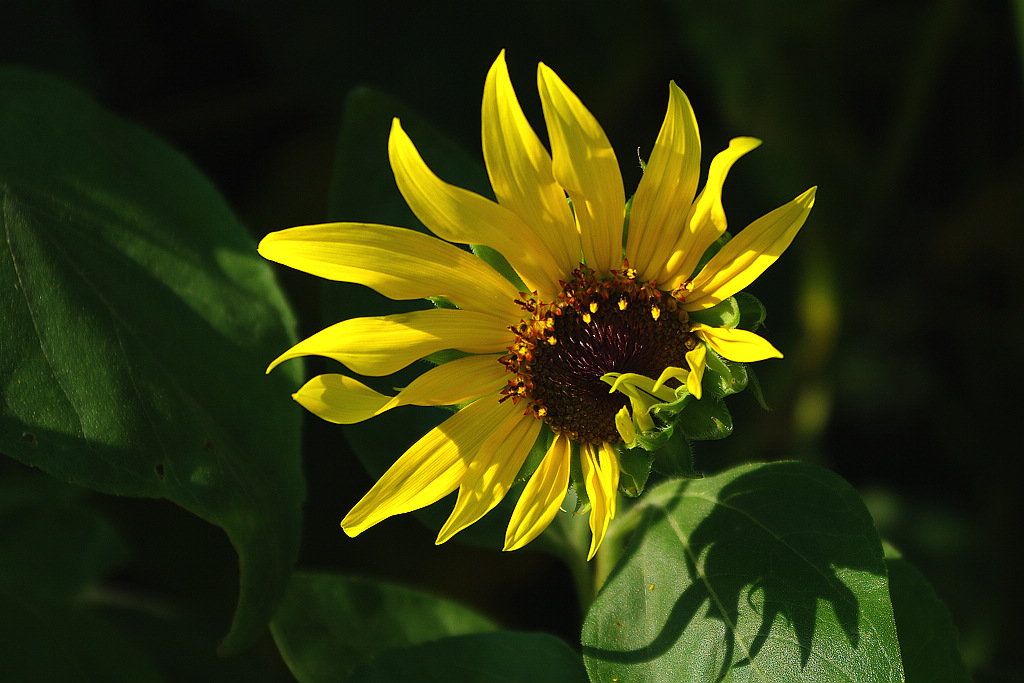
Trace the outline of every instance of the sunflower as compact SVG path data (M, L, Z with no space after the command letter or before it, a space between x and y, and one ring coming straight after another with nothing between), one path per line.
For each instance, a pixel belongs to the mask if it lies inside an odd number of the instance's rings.
M458 357L427 370L394 396L385 395L344 374L317 375L294 394L295 401L325 420L352 425L401 405L452 406L457 412L410 446L340 523L351 537L391 516L423 508L459 490L453 510L436 539L441 544L482 517L505 497L532 450L544 453L516 503L505 537L506 551L528 544L552 521L566 497L571 478L579 499L589 502L592 558L615 514L621 459L630 449L651 448L668 417L703 395L706 369L782 356L770 343L752 331L736 327L735 317L711 315L760 275L788 247L813 206L815 187L758 219L727 241L721 188L734 161L761 143L750 137L736 138L712 160L705 185L699 195L700 139L691 105L683 92L671 82L666 116L635 194L628 205L616 156L597 120L549 67L539 63L537 80L551 151L547 151L526 119L513 89L503 51L487 73L482 104L482 147L495 201L443 182L426 165L396 118L387 147L397 186L413 212L436 237L404 228L360 223L339 223L298 227L266 235L258 249L265 258L327 279L363 284L396 301L429 298L439 305L432 310L344 320L296 344L269 366L303 355L329 356L363 376L386 376L440 351L456 349ZM502 255L510 268L497 267L458 245L485 245Z

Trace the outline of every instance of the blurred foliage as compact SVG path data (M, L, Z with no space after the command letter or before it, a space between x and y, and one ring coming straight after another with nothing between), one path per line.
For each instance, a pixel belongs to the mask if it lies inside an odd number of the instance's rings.
M38 68L78 83L113 111L158 133L210 175L256 238L279 228L324 220L342 102L351 89L366 82L395 94L479 155L479 98L483 76L500 48L508 48L511 73L531 121L541 121L533 86L536 61L550 63L598 117L619 153L627 187L634 187L640 172L630 150L649 150L661 122L670 78L687 92L698 115L707 159L736 135L760 136L766 144L734 168L724 201L734 230L813 183L821 187L814 213L790 253L752 287L769 311L766 333L787 356L757 369L771 412L763 413L752 397L733 402L734 436L723 441L697 444L698 467L712 473L739 462L797 456L832 467L864 492L881 533L927 576L954 616L965 657L977 682L1007 680L1016 674L1017 542L1021 513L1016 478L1003 475L1016 448L1005 415L1016 407L1024 282L1021 219L1024 215L1020 19L1012 4L941 0L895 3L830 0L687 2L521 2L498 13L487 3L359 3L328 0L147 2L10 0L0 23L0 60ZM502 555L454 544L434 549L433 534L410 519L390 520L380 533L347 540L336 523L371 483L332 427L307 420L305 465L309 488L300 565L393 578L460 599L509 628L547 630L575 643L580 623L566 569L544 555L528 551ZM124 542L129 559L105 579L109 586L152 594L214 627L177 652L206 657L229 621L237 588L236 560L221 537L165 506L86 493L84 501ZM319 295L311 278L281 274L300 315L300 336L321 328ZM267 640L254 658L277 662L261 674L289 679ZM0 468L3 478L31 482L33 474L6 460ZM956 316L996 329L975 340ZM193 680L187 672L162 669L170 680ZM192 543L195 553L166 551Z

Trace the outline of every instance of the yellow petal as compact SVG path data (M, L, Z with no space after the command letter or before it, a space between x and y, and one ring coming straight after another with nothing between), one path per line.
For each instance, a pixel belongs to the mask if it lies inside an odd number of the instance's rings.
M511 401L507 401L508 411L504 420L495 429L468 464L468 469L460 484L458 499L450 516L440 531L436 543L444 543L457 533L481 518L504 498L536 440L541 428L541 421L530 414L524 415L521 407L514 406Z
M700 401L702 394L702 379L706 365L706 353L707 347L703 344L698 344L695 348L687 352L685 355L687 363L691 370L690 376L687 379L687 388L690 394Z
M383 407L390 401L391 397L381 394L352 378L338 374L326 374L314 377L292 395L293 399L312 413L327 421L339 424L353 424L364 420L383 411Z
M782 358L783 354L766 340L753 332L741 329L718 328L702 325L693 325L693 331L710 346L712 350L727 359L738 362L754 362L772 358Z
M580 451L582 472L588 497L591 503L591 509L589 523L592 534L592 541L588 557L588 562L595 555L603 540L610 522L614 518L619 477L619 467L614 449L606 442L598 447L590 444L581 445Z
M816 188L812 188L792 201L756 220L729 241L701 270L694 279L683 308L687 310L707 309L713 306L742 290L752 282L780 256L790 244L805 221L814 203Z
M615 414L615 424L617 431L625 444L630 447L636 437L636 428L628 407L624 406Z
M601 276L622 265L622 236L625 199L621 175L615 154L602 128L577 97L548 66L541 63L538 67L538 86L552 151L554 177L572 199L586 264Z
M681 233L696 192L700 174L701 146L697 123L690 103L683 91L672 81L667 113L633 200L626 249L626 257L632 267L637 269L640 280L649 281L657 277Z
M537 537L550 523L556 514L567 493L570 473L571 441L562 434L557 434L537 469L527 483L512 514L505 536L504 550L509 551L521 548Z
M658 381L637 373L608 373L600 378L611 386L609 393L619 391L631 397L636 397L649 406L659 402L672 402L675 398L674 391L663 386L663 382ZM613 380L609 382L605 378Z
M568 272L558 266L547 248L525 222L512 211L480 195L444 182L429 169L396 118L389 138L389 155L396 182L400 191L414 214L436 235L451 242L486 245L500 252L523 279L530 291L536 290L549 294L557 291L559 279L563 279Z
M341 424L352 424L363 421L400 405L420 405L441 406L454 405L475 399L486 394L496 393L507 383L507 370L496 360L501 356L494 354L467 357L454 360L429 370L418 377L394 397L383 395L354 379L338 374L321 375L312 379L293 395L294 399L311 412L328 421Z
M401 456L345 517L340 525L349 536L355 536L386 518L425 507L448 495L458 487L467 470L468 463L496 428L506 420L510 412L509 402L498 403L498 395L483 398L467 406L422 437Z
M504 51L502 51L488 72L484 90L482 109L482 136L484 160L496 198L501 205L510 209L523 219L543 242L565 278L580 263L581 251L579 235L563 189L554 180L551 158L524 115L508 74Z
M731 140L728 148L717 154L711 162L707 181L700 195L689 210L685 223L685 227L680 234L657 279L666 284L667 289L671 290L690 277L707 248L727 230L727 222L721 198L724 182L731 167L739 158L760 145L762 141L749 137L741 137Z
M512 341L512 334L508 328L508 322L483 313L451 309L432 309L377 317L353 318L331 326L298 343L271 363L268 372L281 362L298 356L311 355L325 356L339 361L357 373L370 376L381 376L390 374L431 353L445 349L455 349L469 353L482 354L502 352Z
M514 302L518 295L515 287L482 260L464 250L425 234L403 228L357 223L336 223L293 228L269 234L260 243L259 252L264 258L326 279L363 284L390 298L398 300L420 299L432 296L444 296L461 308L517 318L522 312Z
M685 383L691 373L687 370L679 367L667 366L662 372L654 383L653 388L655 391L661 388L667 380L673 378Z

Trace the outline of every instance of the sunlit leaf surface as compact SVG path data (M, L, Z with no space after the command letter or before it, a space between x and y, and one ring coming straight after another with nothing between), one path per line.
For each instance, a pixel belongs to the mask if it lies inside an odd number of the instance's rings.
M230 651L249 643L262 631L284 589L298 546L304 491L298 453L298 413L288 400L286 374L268 379L262 374L267 362L293 341L293 319L268 267L256 254L252 240L208 181L184 157L139 128L104 111L83 94L51 78L16 69L0 70L0 241L0 452L67 481L115 495L165 497L224 529L240 556L239 606L223 649Z
M881 545L871 519L855 491L839 477L820 467L794 462L765 465L745 465L707 479L671 481L652 489L631 514L641 515L634 537L589 611L583 630L584 658L593 681L653 681L901 681L903 675Z

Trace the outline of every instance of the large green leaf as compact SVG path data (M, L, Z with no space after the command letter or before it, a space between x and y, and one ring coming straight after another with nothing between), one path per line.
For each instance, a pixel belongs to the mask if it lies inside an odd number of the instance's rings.
M652 489L630 514L641 515L635 535L589 611L583 631L584 658L593 681L664 681L901 681L903 674L882 549L872 520L855 491L839 477L820 467L789 462L766 465L745 465L706 479L671 481Z
M127 558L127 550L110 524L102 516L81 504L83 491L44 476L11 476L12 462L0 469L0 578L0 679L7 681L156 681L161 679L153 663L139 649L82 602L82 594L95 589L98 581Z
M919 570L900 556L898 552L887 546L886 555L893 604L903 662L907 680L911 683L970 683L971 677L959 653L957 642L957 632L948 609Z
M502 631L498 632L451 637L433 643L389 650L369 664L359 668L346 683L392 683L396 681L415 681L419 683L450 683L454 681L469 681L483 683L587 683L586 672L578 655L559 639L543 633L522 633Z
M494 630L496 625L474 611L451 601L418 591L383 582L337 575L295 573L271 629L282 655L300 683L330 683L340 681L358 666L369 661L388 648L415 645L449 636Z
M218 657L215 652L216 641L223 635L215 626L134 585L128 586L109 575L127 561L128 549L109 520L89 505L88 491L5 460L0 462L0 645L0 681L59 681L132 682L164 679L203 683L243 680L247 683L276 680L276 671L253 657Z
M72 487L45 476L13 476L0 467L0 573L0 590L15 594L45 596L48 600L75 599L128 559L128 549L109 521L95 511L81 504L83 489ZM0 640L0 662L3 658L4 641Z
M0 673L5 681L73 681L85 683L153 683L164 680L156 667L138 647L104 620L83 606L33 595L29 597L8 592L0 586L0 641L3 660L0 664Z
M80 92L49 77L17 69L0 71L0 279L0 452L68 481L111 494L167 498L224 529L240 556L240 596L232 627L222 647L231 652L252 641L264 627L284 589L298 548L304 490L298 453L299 416L286 396L299 368L269 379L262 376L266 362L294 341L292 315L267 266L256 254L252 240L212 186L185 158L143 130L108 113Z

